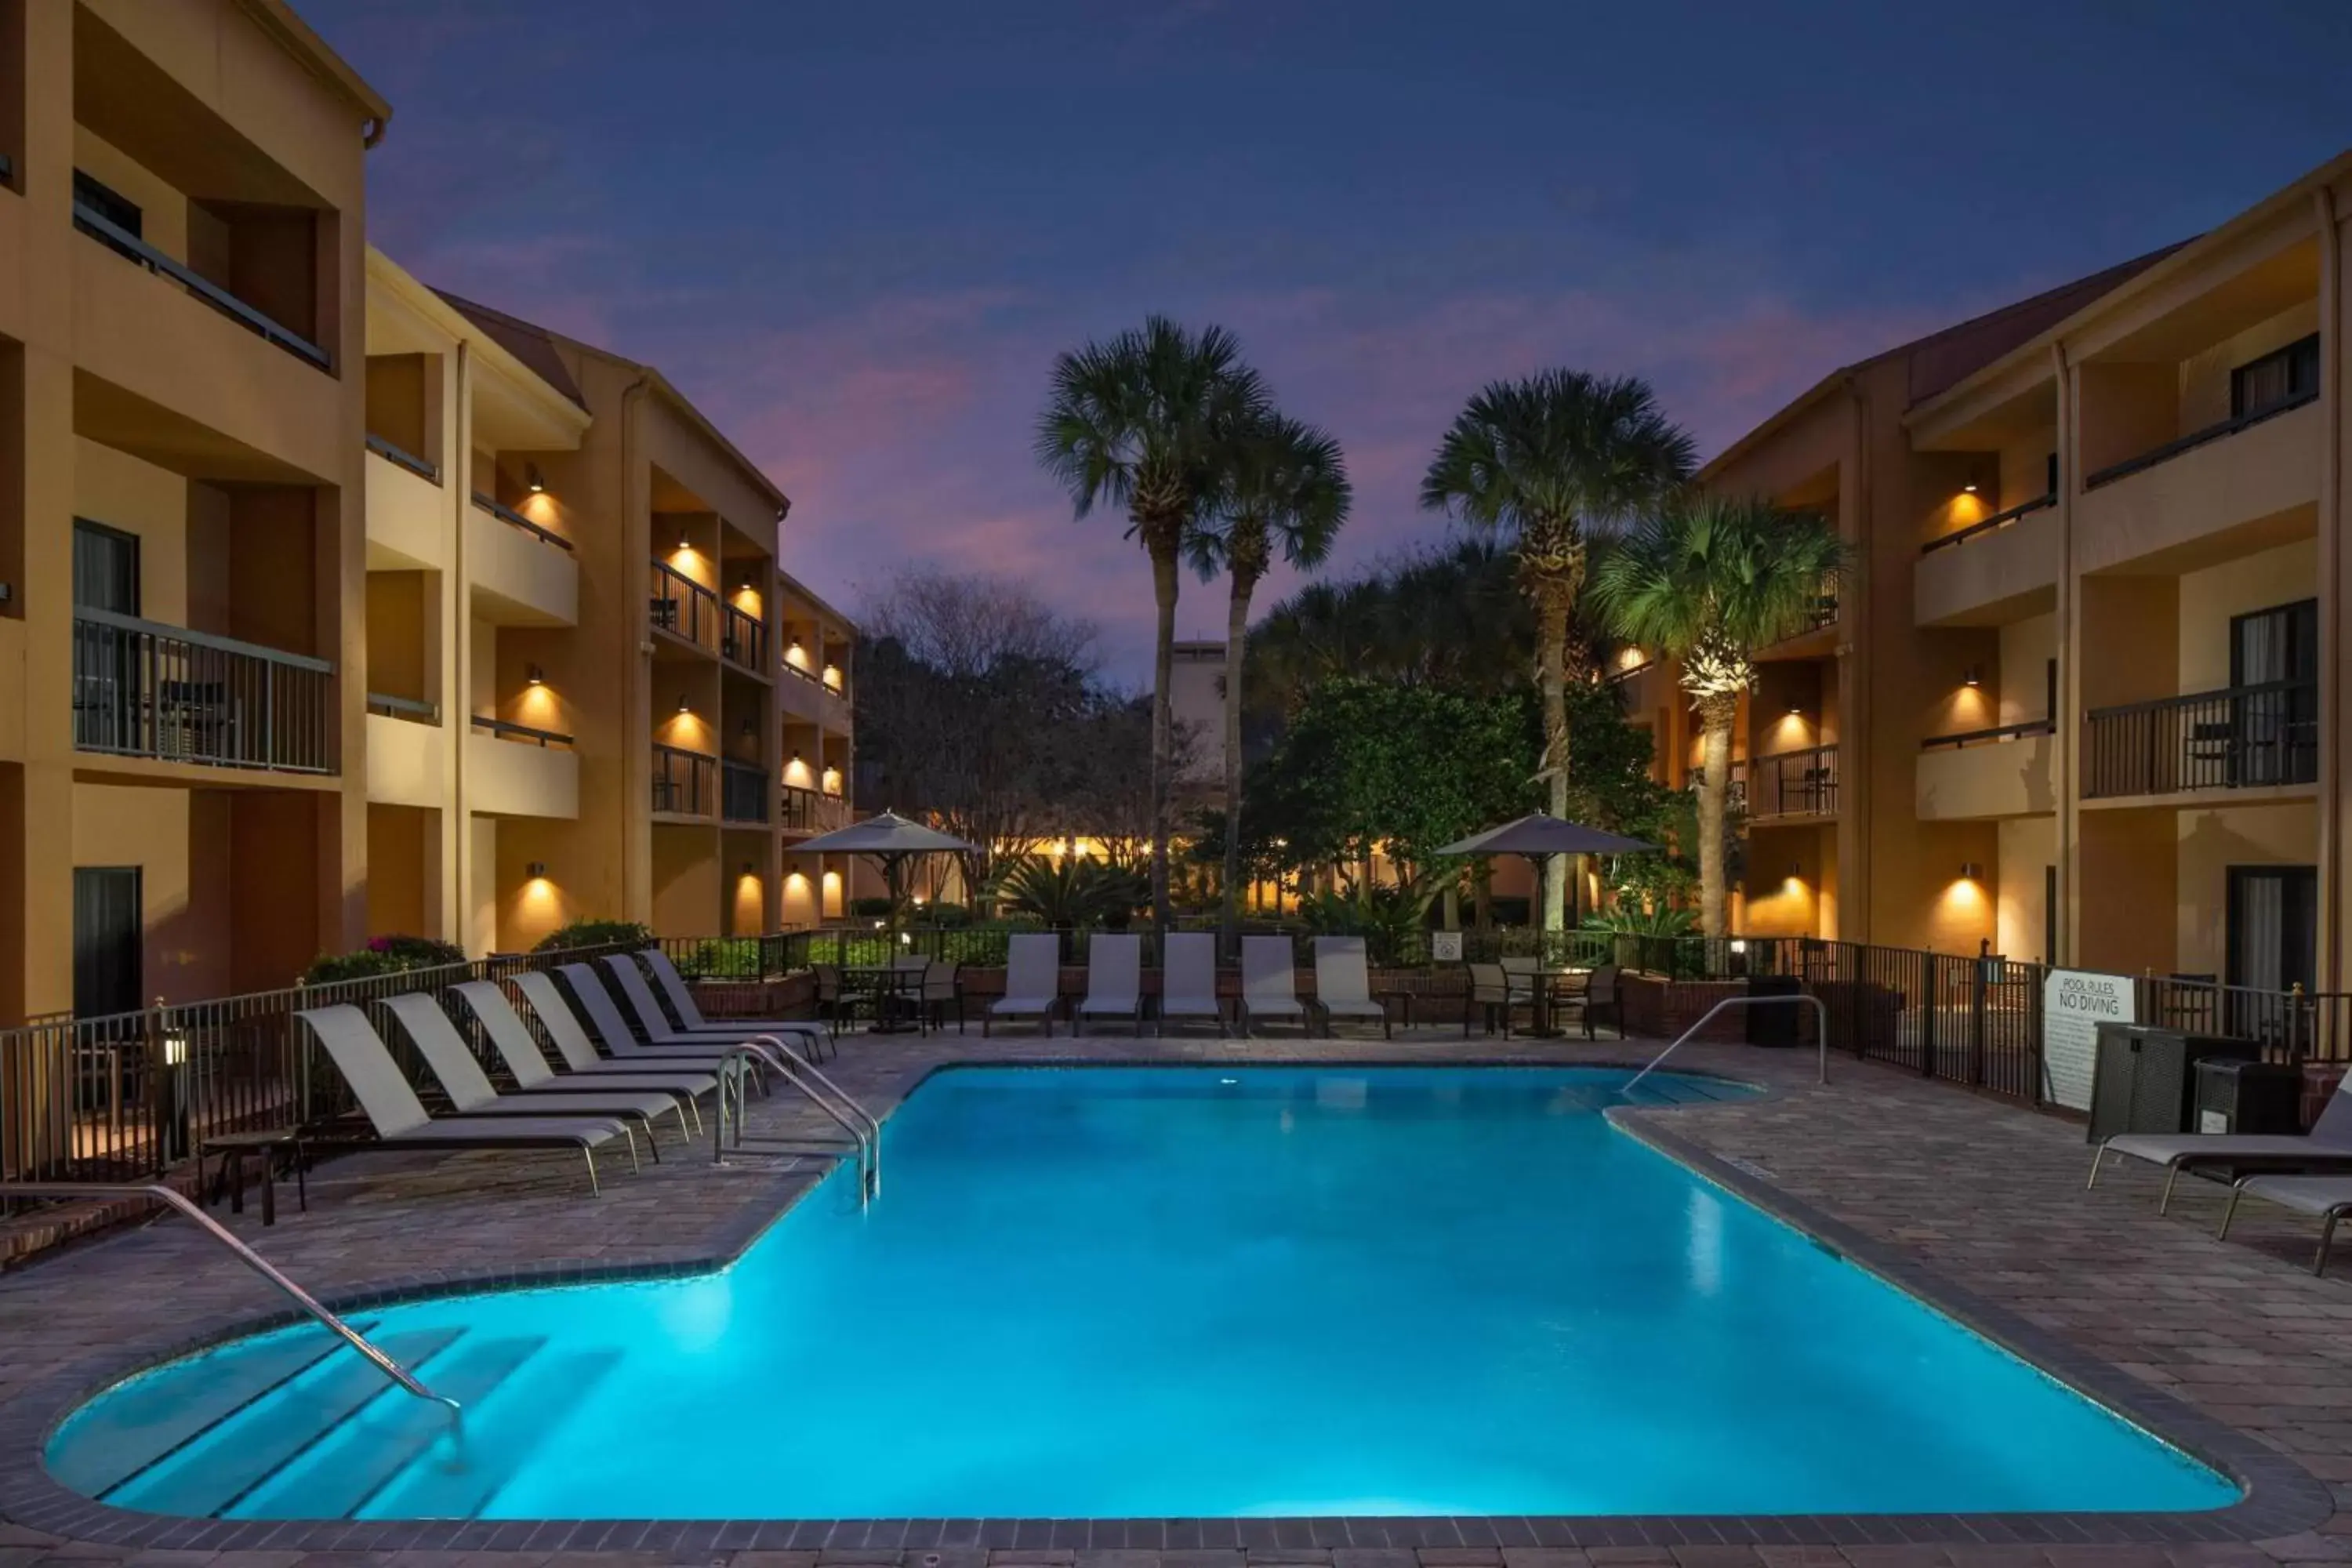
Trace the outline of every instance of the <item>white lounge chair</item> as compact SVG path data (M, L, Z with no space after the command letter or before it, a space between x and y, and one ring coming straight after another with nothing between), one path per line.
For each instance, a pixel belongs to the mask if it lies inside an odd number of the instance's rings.
M2273 1173L2242 1176L2234 1183L2218 1235L2226 1240L2242 1198L2251 1194L2323 1220L2323 1228L2313 1267L2314 1275L2325 1274L2338 1222L2352 1212L2352 1176Z
M598 1070L605 1066L625 1067L603 1062L580 1033L579 1042L597 1066L587 1070L553 1071L520 1014L494 982L472 980L454 988L516 1082L518 1092L525 1095L571 1091L641 1090L668 1094L678 1101L698 1130L700 1125L697 1097L713 1091L717 1080L713 1075L685 1072L642 1072Z
M725 1058L725 1047L716 1044L702 1055L682 1050L654 1053L638 1045L614 1013L613 1016L627 1044L614 1057L600 1056L583 1024L551 973L534 970L517 973L512 978L570 1070L579 1073L639 1074L648 1072L709 1075L712 1085Z
M635 1137L623 1123L611 1120L552 1115L541 1118L465 1117L433 1118L427 1113L362 1011L346 1003L295 1014L336 1064L377 1135L375 1142L352 1146L352 1152L577 1149L585 1158L593 1194L600 1190L594 1152L614 1141L624 1142L636 1165Z
M1162 1035L1170 1020L1207 1018L1215 1024L1221 1036L1224 1031L1224 1013L1217 993L1216 939L1206 932L1176 932L1164 936L1158 1027Z
M610 1119L640 1128L658 1162L653 1122L665 1114L676 1120L682 1141L688 1133L684 1114L674 1096L657 1089L634 1090L602 1085L590 1089L525 1095L499 1093L435 996L413 992L385 999L385 1005L415 1046L457 1113L467 1116L527 1117L569 1114Z
M646 1041L634 1033L594 969L585 963L560 965L557 971L599 1039L619 1058L667 1065L688 1065L716 1072L727 1058L730 1047L746 1047L754 1059L754 1079L767 1069L788 1073L789 1067L777 1048L753 1040L732 1041L715 1037L698 1037L690 1041L667 1038Z
M1038 1017L1047 1037L1052 1035L1054 1015L1060 1004L1059 988L1060 973L1059 935L1049 933L1016 933L1009 937L1005 994L992 1003L983 1016L983 1037L988 1037L992 1021L999 1018Z
M2352 1074L2332 1094L2307 1135L2254 1134L2118 1134L2106 1139L2096 1150L2086 1187L2095 1186L2104 1162L2110 1153L2163 1165L2168 1171L2158 1213L2166 1213L2179 1173L2203 1167L2224 1168L2234 1176L2253 1173L2352 1173Z
M1142 1014L1140 935L1129 933L1096 932L1089 942L1087 995L1076 1005L1074 1033L1079 1031L1089 1019L1097 1016L1126 1016L1137 1036L1140 1035Z
M1378 1020L1385 1038L1392 1036L1390 1008L1370 994L1366 949L1362 937L1322 936L1314 939L1318 1008L1324 1016L1326 1035L1333 1020L1341 1018Z
M809 1020L743 1019L709 1020L703 1016L678 970L665 952L656 947L644 950L639 954L680 1029L688 1034L732 1034L738 1037L747 1034L795 1033L814 1040L826 1040L827 1033L821 1025Z
M1286 936L1250 936L1243 938L1243 990L1239 1011L1241 1032L1245 1037L1253 1034L1261 1019L1292 1019L1311 1033L1309 1011L1297 994L1295 954L1291 939Z
M826 1032L820 1026L807 1022L733 1025L704 1033L680 1029L670 1022L648 985L644 971L631 954L608 954L604 961L610 978L635 1016L640 1036L647 1044L658 1047L709 1047L748 1042L763 1034L797 1046L805 1058L813 1061Z

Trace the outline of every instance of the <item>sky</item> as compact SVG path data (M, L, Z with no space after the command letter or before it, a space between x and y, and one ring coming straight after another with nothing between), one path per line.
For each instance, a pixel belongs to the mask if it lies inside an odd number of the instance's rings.
M1031 457L1031 436L1055 353L1162 313L1233 329L1288 412L1339 437L1356 485L1355 512L1327 571L1344 574L1445 537L1447 524L1416 508L1417 479L1453 414L1485 383L1555 365L1643 376L1709 453L1842 364L2213 226L2352 144L2352 4L2333 0L1992 0L1934 8L1908 0L295 0L299 9L395 107L386 139L369 156L371 239L425 280L658 366L793 498L782 563L850 612L906 562L1016 576L1100 626L1110 674L1147 684L1152 605L1147 564L1116 517L1080 520ZM1178 635L1223 636L1225 585L1186 579Z

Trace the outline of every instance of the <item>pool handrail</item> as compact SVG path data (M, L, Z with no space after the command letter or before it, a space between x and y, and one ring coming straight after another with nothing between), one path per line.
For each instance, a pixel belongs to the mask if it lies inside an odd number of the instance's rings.
M746 1061L782 1062L780 1075L793 1089L850 1135L856 1158L861 1204L879 1193L879 1122L828 1078L773 1036L755 1035L724 1048L717 1116L712 1119L712 1163L724 1163L728 1119L728 1087L731 1077L734 1086L734 1147L744 1148L744 1107L740 1073ZM803 1074L812 1075L834 1099L812 1085ZM773 1057L763 1047L772 1045L776 1049ZM846 1105L853 1114L845 1114L840 1105Z
M1825 1087L1830 1081L1827 1068L1827 1009L1819 997L1807 992L1780 994L1732 996L1718 1001L1624 1084L1621 1093L1629 1093L1676 1048L1687 1041L1717 1015L1728 1007L1776 1004L1811 1004L1818 1016L1817 1044L1819 1051L1818 1083Z
M462 1425L463 1409L455 1398L433 1393L407 1369L321 1303L177 1190L160 1184L121 1184L86 1182L13 1182L0 1183L0 1199L17 1196L110 1198L140 1195L159 1201L184 1215L242 1262L284 1293L308 1315L337 1335L411 1395L446 1407L453 1427Z
M881 1174L882 1125L874 1115L810 1059L784 1050L795 1076L806 1074L851 1113L866 1129L862 1140L869 1151L870 1175L868 1184L872 1192L878 1193ZM774 1040L781 1049L784 1043L773 1036L754 1036L755 1039Z

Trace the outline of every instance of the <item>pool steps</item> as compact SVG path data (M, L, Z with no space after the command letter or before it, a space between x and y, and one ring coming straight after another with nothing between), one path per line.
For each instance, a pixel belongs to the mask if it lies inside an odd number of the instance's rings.
M541 1337L472 1334L459 1326L387 1333L381 1346L460 1403L467 1414L463 1446L453 1445L446 1412L412 1398L373 1366L326 1336L303 1334L237 1351L198 1389L170 1376L126 1394L104 1409L105 1432L82 1432L54 1468L59 1481L121 1508L182 1517L473 1518L495 1497L533 1440L607 1373L618 1357L609 1352L550 1353Z

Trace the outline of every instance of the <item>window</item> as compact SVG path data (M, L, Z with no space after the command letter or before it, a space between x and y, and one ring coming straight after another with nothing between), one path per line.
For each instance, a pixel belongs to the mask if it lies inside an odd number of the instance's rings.
M76 169L73 177L73 196L78 224L85 212L93 215L133 240L143 239L143 213L139 206L84 172ZM130 259L145 262L141 253L112 235L85 224L84 230Z
M2233 369L2231 383L2232 419L2243 419L2286 408L2317 396L2321 342L2316 333Z
M137 1011L142 1005L143 928L140 867L77 868L74 873L74 1010L79 1018L89 1019Z
M2316 780L2318 725L2318 622L2316 600L2308 600L2232 617L2231 627L2231 710L2226 730L2231 764L2229 783L2235 785L2305 784Z
M96 609L135 617L141 613L140 546L138 536L79 518L74 524L72 601L77 608Z
M2299 984L2307 991L2316 988L2316 881L2315 868L2286 866L2232 866L2226 869L2226 984L2263 991L2284 992Z
M2059 493L2059 458L2056 451L2047 453L2045 468L2046 478L2044 494L2055 498Z

